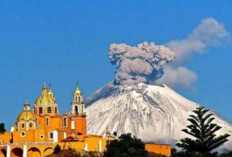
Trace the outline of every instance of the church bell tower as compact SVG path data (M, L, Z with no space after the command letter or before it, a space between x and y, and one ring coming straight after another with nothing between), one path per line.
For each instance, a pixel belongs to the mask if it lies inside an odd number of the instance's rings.
M77 116L85 115L85 107L83 99L82 93L79 89L78 87L77 87L73 95L72 110L72 115Z
M86 117L85 106L82 93L79 89L78 87L77 87L73 95L73 100L71 104L72 104L72 128L74 131L76 136L77 135L86 135Z

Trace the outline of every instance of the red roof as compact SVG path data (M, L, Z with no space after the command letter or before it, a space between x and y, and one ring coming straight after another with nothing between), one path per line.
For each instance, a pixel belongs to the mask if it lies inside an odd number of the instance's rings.
M62 140L60 141L62 142L74 142L78 141L78 139L74 137L70 136Z

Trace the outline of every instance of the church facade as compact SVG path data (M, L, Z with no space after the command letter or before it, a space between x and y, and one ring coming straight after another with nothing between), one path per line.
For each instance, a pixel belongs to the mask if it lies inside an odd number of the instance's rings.
M73 94L73 99L71 105L71 112L67 112L63 114L59 114L59 109L54 95L51 88L47 88L45 83L42 89L41 94L36 100L32 108L27 100L23 106L23 110L18 116L15 125L11 127L11 132L7 132L3 134L0 134L0 157L3 156L12 157L17 156L21 156L25 157L30 156L43 156L52 153L55 145L58 144L64 148L67 143L66 139L70 139L74 140L69 142L67 147L71 147L77 149L96 151L100 151L104 149L103 144L106 144L106 139L101 136L93 135L87 135L86 117L85 106L82 93L77 86Z

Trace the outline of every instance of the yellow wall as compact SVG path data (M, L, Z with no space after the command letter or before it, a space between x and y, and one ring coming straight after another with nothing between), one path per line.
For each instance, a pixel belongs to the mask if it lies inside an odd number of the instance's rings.
M107 139L100 137L88 137L86 138L85 138L84 142L88 144L88 151L98 151L99 147L98 148L99 144L99 141L101 141L101 150L104 151L106 146L106 143Z
M102 138L102 136L90 135L88 135L84 136L78 136L83 139L83 141L73 142L62 142L56 143L60 145L62 150L72 148L70 149L75 149L84 150L87 143L88 147L88 151L99 151L99 141L101 141L101 150L102 152L106 150L106 146L107 140L106 138ZM28 153L28 157L38 157L50 154L52 153L56 144L52 145L28 145L27 148ZM168 157L171 156L171 147L172 146L168 145L148 144L150 143L144 145L147 151L152 152L163 155L168 156ZM12 157L16 156L15 155L15 149L16 151L19 147L22 151L23 149L23 145L19 146L11 146L11 153ZM3 152L7 149L4 147L0 147L0 157L4 156L3 155ZM24 140L23 138L23 142L29 142L31 138L27 137ZM16 138L17 140L21 142L20 139ZM15 132L15 135L17 135L17 132ZM1 138L3 136L1 135L0 135Z
M66 133L66 137L70 136L73 133L71 129L71 120L73 119L66 114L59 116L51 116L47 115L41 116L36 115L37 117L38 122L38 126L36 129L28 128L28 131L26 125L26 121L23 121L18 124L18 128L16 127L15 126L15 130L12 134L13 140L14 143L25 142L53 142L53 138L50 138L50 133L51 133L55 130L59 131L58 132L58 137L59 141L63 139L64 139L64 132ZM75 121L76 129L74 133L77 137L77 132L79 132L83 134L81 135L86 135L86 121L85 117L78 117ZM0 140L2 143L9 143L9 140L6 142L2 141L6 141L5 136L1 135L0 136ZM67 124L68 125L64 126L64 120L65 116L67 120ZM11 136L9 132L8 134L10 135L7 135L8 139L11 139ZM49 118L49 122L47 126L46 118ZM21 136L24 131L25 136ZM24 126L22 129L22 124L24 124Z
M5 144L10 143L11 137L11 133L9 132L5 132L4 134L0 134L0 140L2 144Z
M35 136L35 131L31 130L29 131L14 131L13 134L13 143L29 142L33 142L35 141L34 134ZM24 134L26 135L22 136L22 132L26 133Z
M86 131L87 133L86 128L87 128L86 123L86 118L85 117L81 117L77 116L78 117L72 118L74 119L75 127L75 135L78 135L78 133L81 133L82 135L86 135Z
M151 152L159 154L169 156L167 157L171 156L171 146L169 145L163 145L155 144L151 144L147 143L149 144L145 144L145 147L148 152Z

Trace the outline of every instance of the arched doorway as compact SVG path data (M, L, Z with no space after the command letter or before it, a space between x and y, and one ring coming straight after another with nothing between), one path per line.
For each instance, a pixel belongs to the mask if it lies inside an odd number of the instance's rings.
M12 148L11 155L9 156L14 157L22 157L23 155L23 150L20 148L14 148L13 150Z
M33 147L29 149L28 152L27 157L41 157L41 153L39 149L35 147Z
M45 149L43 153L43 156L46 156L52 154L54 150L52 147L49 147Z
M6 157L6 149L2 149L1 151L0 149L0 157Z

